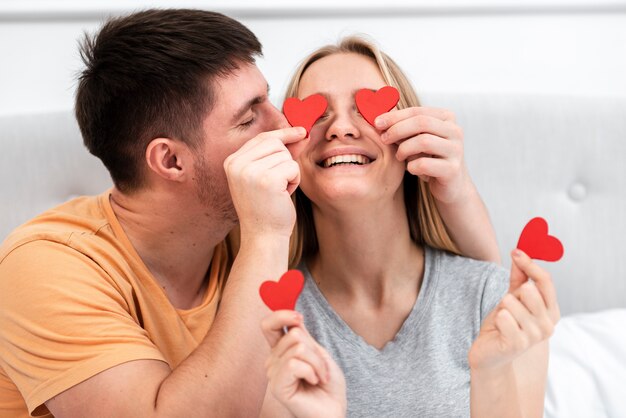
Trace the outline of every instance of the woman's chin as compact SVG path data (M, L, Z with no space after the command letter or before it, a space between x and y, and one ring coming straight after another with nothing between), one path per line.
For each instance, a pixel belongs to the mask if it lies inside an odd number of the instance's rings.
M319 206L324 207L330 206L333 207L351 207L380 199L380 191L373 187L366 184L359 184L346 180L341 180L323 188L318 187L314 197L311 200Z

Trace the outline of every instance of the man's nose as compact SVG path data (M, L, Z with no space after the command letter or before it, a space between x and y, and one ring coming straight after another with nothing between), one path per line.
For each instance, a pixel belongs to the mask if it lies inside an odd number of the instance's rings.
M291 127L283 113L277 108L273 105L271 105L270 113L271 123L271 130L277 129L281 129Z

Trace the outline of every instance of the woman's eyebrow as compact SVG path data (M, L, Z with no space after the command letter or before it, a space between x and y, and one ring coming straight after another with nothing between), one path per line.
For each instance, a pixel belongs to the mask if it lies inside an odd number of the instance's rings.
M352 96L354 97L358 91L363 90L368 90L374 92L374 93L378 91L376 89L364 88L360 88L352 91Z
M324 97L328 103L330 100L330 95L328 93L324 92L318 92L313 94L318 94ZM309 95L308 97L310 97ZM304 99L306 99L305 97Z

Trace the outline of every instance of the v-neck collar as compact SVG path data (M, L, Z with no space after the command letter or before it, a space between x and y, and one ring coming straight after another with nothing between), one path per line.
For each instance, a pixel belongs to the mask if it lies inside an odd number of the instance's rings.
M306 279L305 286L320 309L316 310L326 315L325 319L335 326L330 327L345 342L356 346L374 356L387 356L403 349L409 341L405 336L409 329L418 327L427 312L437 285L440 260L436 251L424 245L424 274L415 304L399 330L392 340L388 341L381 350L368 343L349 326L334 309L322 293L310 273L307 265L303 262L301 266Z

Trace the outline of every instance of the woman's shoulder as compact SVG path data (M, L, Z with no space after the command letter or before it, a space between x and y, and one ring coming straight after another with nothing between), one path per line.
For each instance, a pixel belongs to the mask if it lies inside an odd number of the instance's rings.
M495 263L481 260L474 259L443 250L430 247L425 247L426 254L431 260L433 269L441 276L449 278L459 285L459 278L463 278L466 285L483 285L488 281L508 281L508 273L504 267Z
M441 297L452 300L461 300L473 306L480 307L481 321L495 306L501 299L507 291L509 286L509 273L505 268L495 263L473 259L441 250L431 248L427 250L433 260L433 273L437 278L437 294ZM474 304L469 303L473 300Z
M504 269L501 265L488 261L480 260L472 258L441 249L428 246L425 246L425 251L431 253L447 265L456 266L462 266L465 268L469 268L481 270L493 270Z

